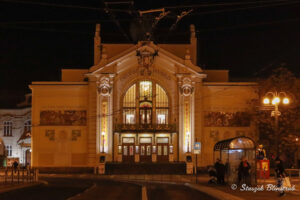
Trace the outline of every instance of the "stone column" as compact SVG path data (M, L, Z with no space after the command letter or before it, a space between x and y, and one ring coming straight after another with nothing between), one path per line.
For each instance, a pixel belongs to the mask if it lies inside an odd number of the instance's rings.
M97 130L98 149L98 153L103 154L106 156L106 161L111 161L113 158L113 114L114 116L113 107L113 82L114 74L104 74L98 76L97 84L98 94L98 101L97 110L98 110L97 125L98 129Z
M179 160L184 161L185 159L185 154L191 152L192 152L194 140L194 88L192 80L190 76L185 76L181 74L178 74L177 77L178 77L179 97L179 136L178 134L179 140Z

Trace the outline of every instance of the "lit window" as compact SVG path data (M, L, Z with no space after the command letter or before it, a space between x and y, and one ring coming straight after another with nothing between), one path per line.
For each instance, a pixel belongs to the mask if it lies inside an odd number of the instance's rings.
M129 88L126 93L123 100L123 123L128 124L135 124L135 120L136 104L136 86L135 84Z
M10 121L5 121L4 124L4 136L12 136L12 122Z
M6 148L6 153L8 157L11 157L12 155L12 146L11 145L7 145Z
M156 84L156 114L157 124L168 124L168 110L169 105L168 102L168 97L165 91L160 85Z
M126 124L134 124L134 114L126 114Z
M148 100L151 101L152 99L152 82L150 81L141 81L140 84L140 101Z
M159 84L155 84L151 81L144 80L132 85L126 92L123 99L123 124L135 124L138 120L141 125L146 125L154 123L157 124L168 124L169 116L169 106L168 97L166 92ZM154 119L152 114L154 109L156 110ZM155 91L155 94L152 93Z
M166 120L165 121L166 118L164 114L158 114L157 117L158 124L165 124Z

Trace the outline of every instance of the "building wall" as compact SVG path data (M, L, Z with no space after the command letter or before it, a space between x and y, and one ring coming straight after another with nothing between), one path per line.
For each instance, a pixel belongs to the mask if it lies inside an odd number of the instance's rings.
M254 90L256 83L204 83L202 99L203 101L203 128L202 147L201 162L200 164L204 166L209 164L213 164L213 149L216 142L226 139L239 136L247 136L255 140L257 139L257 133L254 124L247 117L247 113L249 113L249 108L248 101L258 97ZM226 115L228 116L226 120ZM230 119L234 118L234 120Z
M32 134L32 166L86 166L88 159L88 150L87 146L88 136L88 117L97 117L89 115L88 108L88 87L85 82L67 83L62 84L56 83L42 85L42 84L37 83L31 86L33 96L32 101L33 105L32 110L33 121Z
M211 79L205 83L205 75L199 66L193 65L190 53L180 48L179 57L149 42L146 46L141 43L125 48L122 44L118 50L117 45L107 46L106 50L102 52L99 64L91 67L88 73L84 70L67 70L63 72L62 82L34 82L31 86L33 97L33 103L32 114L33 118L32 145L33 154L32 158L33 166L96 166L99 162L99 157L105 153L106 161L118 161L119 133L114 133L114 124L123 124L122 109L122 103L124 95L129 87L136 82L144 80L150 80L155 82L165 89L169 99L169 124L176 124L177 129L172 135L174 150L174 161L185 161L187 154L193 153L193 146L195 141L202 143L202 151L198 161L198 166L205 166L213 163L213 146L217 141L241 135L248 136L252 138L256 137L254 127L247 117L248 109L247 101L252 98L256 98L254 91L255 83L228 83L228 71L210 71ZM158 54L150 67L151 74L146 75L142 73L143 67L139 63L141 58L137 56L136 50L152 52L160 50ZM104 117L106 121L104 136L102 141L103 121ZM78 114L84 117L84 123L77 119ZM73 125L69 118L75 116ZM102 109L107 105L108 111ZM67 82L72 80L81 82ZM224 82L210 82L219 80Z

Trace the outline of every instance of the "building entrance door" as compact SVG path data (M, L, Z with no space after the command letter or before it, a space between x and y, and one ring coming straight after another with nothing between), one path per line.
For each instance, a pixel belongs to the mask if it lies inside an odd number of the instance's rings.
M26 149L25 156L25 165L28 166L26 165L31 166L31 153L29 149L27 151Z
M139 137L140 149L140 162L151 162L152 160L152 138L150 137L141 137L140 139Z
M134 147L135 143L134 142L134 138L123 138L122 145L122 161L125 162L134 162Z
M140 144L140 162L151 162L152 160L151 154L152 150L152 144L150 143L146 144Z
M160 162L168 162L169 160L169 143L168 138L157 138L157 161Z

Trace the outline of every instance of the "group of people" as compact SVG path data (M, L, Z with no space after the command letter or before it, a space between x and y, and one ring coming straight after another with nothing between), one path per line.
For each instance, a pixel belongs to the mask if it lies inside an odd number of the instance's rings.
M229 165L229 162L225 163L227 164L225 166L221 160L222 159L217 159L216 163L214 164L214 168L209 168L209 175L212 177L216 177L216 183L221 184L225 184L225 182L224 178L226 173L227 173ZM249 179L250 175L249 171L251 167L246 158L242 158L242 160L239 165L238 170L238 180L239 184L244 183L249 183L250 181ZM215 179L211 179L210 182L213 183Z
M225 182L224 178L226 173L228 170L229 165L228 161L225 166L222 161L218 158L214 166L211 166L208 171L209 172L209 176L214 177L217 179L212 178L209 182L210 183L214 183L223 185ZM239 185L244 184L251 185L250 176L250 171L251 167L249 163L245 157L243 157L238 167L238 183ZM277 187L280 188L284 186L291 183L287 183L285 182L290 180L286 180L286 173L284 167L283 162L278 156L275 160L275 165L276 163L275 170L275 174L277 182ZM279 190L280 193L279 196L284 196L285 194L284 190Z

